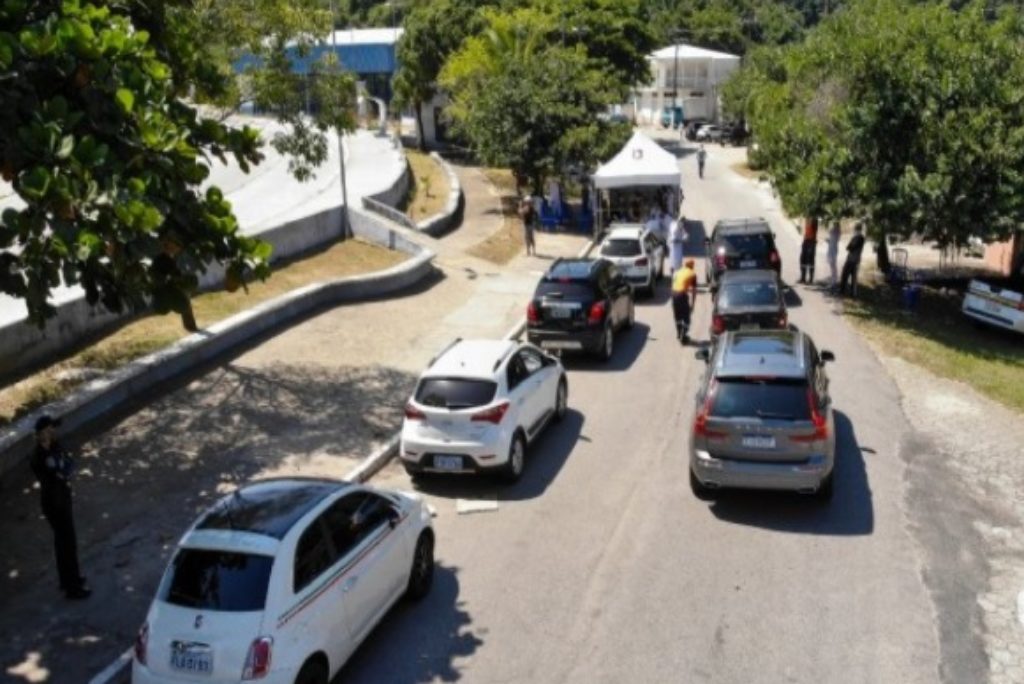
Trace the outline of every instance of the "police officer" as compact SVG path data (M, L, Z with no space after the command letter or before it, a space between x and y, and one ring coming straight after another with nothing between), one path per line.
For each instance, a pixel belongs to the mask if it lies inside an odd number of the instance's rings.
M37 443L30 465L40 485L42 511L53 531L57 566L61 589L69 599L80 600L89 597L91 592L80 573L77 552L77 542L73 519L71 481L75 466L73 458L58 442L56 434L60 421L44 414L36 421L35 430Z

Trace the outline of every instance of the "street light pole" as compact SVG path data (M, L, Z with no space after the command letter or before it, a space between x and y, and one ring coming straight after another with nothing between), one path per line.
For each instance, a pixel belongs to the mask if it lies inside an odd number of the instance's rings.
M344 142L344 130L340 120L337 126L339 161L340 159L340 177L342 204L340 213L341 223L341 239L345 241L350 235L349 208L347 196L346 168ZM337 52L335 18L335 2L331 0L330 6L331 20L331 45L334 56L338 63L340 69L340 58ZM339 92L339 101L343 98Z

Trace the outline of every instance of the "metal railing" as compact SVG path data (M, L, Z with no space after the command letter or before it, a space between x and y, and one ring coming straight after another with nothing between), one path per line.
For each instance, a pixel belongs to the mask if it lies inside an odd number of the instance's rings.
M396 209L380 201L364 196L362 199L363 208L380 215L396 223L412 230L417 230L417 225L412 219L403 212Z

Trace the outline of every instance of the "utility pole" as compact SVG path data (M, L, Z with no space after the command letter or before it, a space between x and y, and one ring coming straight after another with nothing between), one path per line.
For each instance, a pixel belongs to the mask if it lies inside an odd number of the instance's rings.
M338 148L340 164L340 179L342 199L342 203L340 215L341 219L341 239L344 240L350 237L350 224L349 220L346 175L345 152L343 139L344 133L343 126L340 120L336 128L338 137ZM335 19L335 1L331 0L330 6L331 22L331 46L334 57L337 61L337 68L341 68L340 57L337 50ZM343 103L342 93L338 93L339 105ZM337 116L341 115L341 106Z

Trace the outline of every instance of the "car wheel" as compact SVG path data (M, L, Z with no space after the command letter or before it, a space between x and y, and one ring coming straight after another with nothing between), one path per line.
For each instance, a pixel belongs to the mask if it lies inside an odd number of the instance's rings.
M505 468L504 479L510 483L518 481L522 475L525 465L525 441L521 434L516 434L513 438L510 448L509 457Z
M833 495L834 469L820 484L815 496L820 502L827 502L831 500Z
M419 537L414 552L411 570L406 592L406 596L410 599L415 600L421 599L427 595L432 585L434 570L434 542L433 535L427 531L423 531Z
M328 673L326 668L323 663L317 660L310 660L303 666L295 680L295 684L327 684L328 680Z
M605 362L609 361L612 357L614 349L614 336L612 326L608 325L605 329L605 332L598 353L600 359Z
M635 324L635 302L630 298L629 304L628 315L624 327L627 329L632 329Z
M564 417L567 411L567 394L568 396L567 384L564 378L560 379L556 393L556 398L554 410L554 419L557 421L561 421Z
M689 482L692 493L699 499L704 500L714 499L713 490L701 484L699 480L691 469L689 471Z

